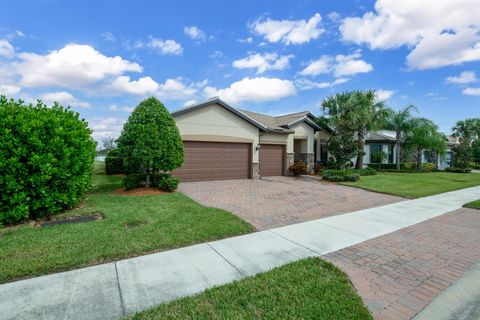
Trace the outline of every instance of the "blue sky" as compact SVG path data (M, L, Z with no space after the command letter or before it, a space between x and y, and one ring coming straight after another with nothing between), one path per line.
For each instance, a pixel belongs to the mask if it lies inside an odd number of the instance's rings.
M117 136L129 113L144 97L155 95L171 110L217 95L236 106L272 115L304 110L319 114L322 99L338 92L355 89L376 89L388 105L396 109L409 104L416 104L420 115L433 119L447 134L457 119L480 116L480 7L477 0L451 0L303 1L83 1L41 1L3 0L0 5L0 93L30 101L40 98L49 104L55 101L70 105L88 120L97 138L106 135Z

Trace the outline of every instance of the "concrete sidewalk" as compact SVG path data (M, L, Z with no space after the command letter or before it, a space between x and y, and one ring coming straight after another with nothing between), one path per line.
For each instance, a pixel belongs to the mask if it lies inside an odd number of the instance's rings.
M115 319L176 298L197 293L207 288L236 280L309 256L320 256L429 219L460 208L465 203L478 199L480 195L480 186L349 213L222 240L81 269L0 285L0 319Z

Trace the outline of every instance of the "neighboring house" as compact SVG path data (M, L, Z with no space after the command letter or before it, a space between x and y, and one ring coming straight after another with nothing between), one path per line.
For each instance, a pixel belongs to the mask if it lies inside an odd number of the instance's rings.
M453 137L450 135L446 135L447 143L447 149L444 157L437 157L437 163L438 169L443 170L447 168L452 166L454 161L454 148L460 144L460 143L457 138ZM428 158L427 159L428 154L424 153L422 160L424 162L430 162Z
M307 111L278 116L273 116L237 109L218 98L214 98L204 102L189 106L172 113L184 143L185 157L184 165L173 173L185 181L192 181L249 178L255 178L286 175L288 166L296 160L306 162L310 173L313 169L313 164L326 156L325 143L330 133L315 124L313 115Z
M369 164L376 164L380 163L387 164L392 164L396 163L396 150L397 146L395 136L396 135L394 131L383 130L383 131L368 132L366 138L364 150L365 153L363 161L365 167ZM356 159L355 157L351 162L355 163Z

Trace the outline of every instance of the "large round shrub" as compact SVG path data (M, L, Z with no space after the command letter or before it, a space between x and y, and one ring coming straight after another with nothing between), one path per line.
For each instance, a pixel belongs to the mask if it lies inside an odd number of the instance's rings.
M139 104L134 110L124 125L122 132L117 142L119 152L124 161L124 165L129 174L142 174L146 177L144 183L148 188L151 184L151 174L168 172L177 168L182 165L184 158L184 153L182 140L175 122L166 108L157 98L150 97Z
M22 101L7 100L4 96L0 96L0 224L8 224L31 218L38 218L70 208L78 204L90 184L91 171L95 154L96 143L91 137L91 131L84 120L79 118L79 114L57 104L50 108L39 102L35 105L24 105Z

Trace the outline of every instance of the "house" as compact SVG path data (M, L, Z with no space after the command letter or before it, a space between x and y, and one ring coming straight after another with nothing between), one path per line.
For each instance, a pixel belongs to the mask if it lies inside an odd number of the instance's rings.
M326 160L326 153L325 144L329 136L328 130L320 128L314 121L315 117L308 111L300 112L278 116L273 116L237 109L216 97L201 103L188 106L172 113L184 143L185 156L184 165L173 172L184 181L219 180L226 179L256 178L286 175L288 166L296 160L307 162L308 170L312 172L315 161Z
M437 165L438 169L443 170L454 165L454 148L460 144L458 138L453 137L450 135L446 135L447 145L447 149L445 154L444 157L437 157ZM424 152L422 160L422 162L430 162L428 158L428 153Z
M381 131L374 131L368 132L366 137L364 151L365 152L363 160L364 166L368 166L368 164L392 164L396 163L396 151L397 145L395 136L397 134L393 131L383 130ZM352 159L352 162L355 163L356 159Z

